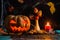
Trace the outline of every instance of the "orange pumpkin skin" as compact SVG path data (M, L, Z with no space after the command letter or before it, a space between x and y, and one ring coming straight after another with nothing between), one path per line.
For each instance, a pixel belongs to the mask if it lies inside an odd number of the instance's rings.
M15 16L14 15L10 15L6 17L5 22L5 26L8 32L18 33L23 32L25 32L29 30L30 28L30 21L28 17L26 16L19 15Z

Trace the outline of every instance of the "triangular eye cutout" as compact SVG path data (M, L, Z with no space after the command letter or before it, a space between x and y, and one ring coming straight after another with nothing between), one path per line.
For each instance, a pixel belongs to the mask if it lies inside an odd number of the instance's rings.
M16 23L16 21L12 20L10 20L10 23Z

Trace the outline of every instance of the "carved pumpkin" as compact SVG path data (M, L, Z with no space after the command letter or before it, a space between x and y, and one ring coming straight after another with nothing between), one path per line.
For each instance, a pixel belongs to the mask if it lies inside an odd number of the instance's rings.
M19 17L19 15L15 16L14 15L10 15L6 17L5 21L5 25L8 31L11 32L18 32L16 33L21 32L25 32L29 30L30 28L30 21L28 17L20 15Z

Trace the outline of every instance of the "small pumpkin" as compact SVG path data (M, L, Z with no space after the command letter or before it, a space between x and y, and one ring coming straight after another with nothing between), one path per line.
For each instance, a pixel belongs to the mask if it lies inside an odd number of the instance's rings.
M26 16L21 15L13 16L15 15L10 15L6 17L5 22L5 26L9 33L10 32L15 32L13 33L18 32L18 33L21 32L25 32L29 30L30 28L30 21L28 17Z

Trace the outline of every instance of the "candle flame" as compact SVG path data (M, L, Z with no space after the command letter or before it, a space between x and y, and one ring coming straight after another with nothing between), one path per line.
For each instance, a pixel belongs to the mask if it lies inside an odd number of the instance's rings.
M50 26L50 24L51 23L47 22L46 26Z

